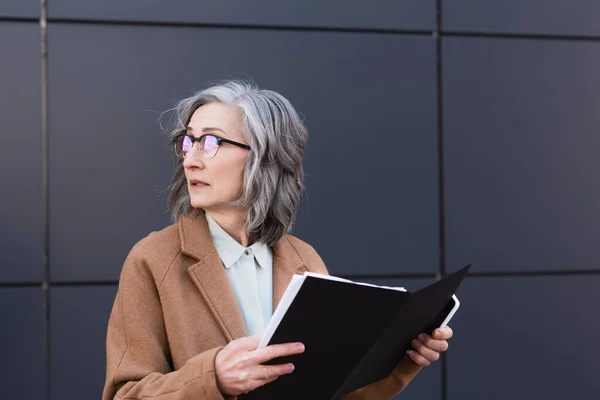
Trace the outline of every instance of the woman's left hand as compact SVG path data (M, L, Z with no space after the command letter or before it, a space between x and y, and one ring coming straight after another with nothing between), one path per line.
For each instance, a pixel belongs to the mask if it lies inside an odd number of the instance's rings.
M423 333L418 336L418 338L412 341L412 347L415 349L408 352L409 357L417 364L423 366L428 366L439 359L441 352L445 352L448 348L448 344L447 339L450 339L453 335L453 330L447 326L446 327L433 330L433 337L427 334Z

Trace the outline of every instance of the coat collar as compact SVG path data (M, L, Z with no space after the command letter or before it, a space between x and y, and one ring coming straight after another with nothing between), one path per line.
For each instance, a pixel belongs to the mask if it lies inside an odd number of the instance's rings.
M209 213L205 213L205 216L212 241L226 269L231 268L244 254L247 248L238 242L225 231L214 219ZM270 249L265 243L260 242L256 242L247 247L252 251L258 266L263 269L267 268L271 268L272 255Z
M206 218L203 213L197 216L184 216L179 219L178 226L181 248L182 253L198 261L188 268L188 273L206 302L217 323L228 341L248 335L244 322L228 280L223 264L217 252L211 237ZM276 308L291 279L294 274L301 274L307 270L304 260L288 237L284 236L273 248L273 311Z

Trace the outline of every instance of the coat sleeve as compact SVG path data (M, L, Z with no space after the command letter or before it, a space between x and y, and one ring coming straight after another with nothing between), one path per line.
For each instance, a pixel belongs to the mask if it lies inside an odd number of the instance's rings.
M141 255L141 251L135 247L125 261L122 271L118 290L108 324L106 344L107 367L105 383L102 400L128 399L179 400L187 399L202 400L224 400L217 386L214 365L214 360L220 348L215 348L199 354L188 360L180 369L173 371L157 285L150 270Z
M386 378L356 390L343 396L341 400L386 400L392 398L402 391L423 368L415 363L406 355L399 363L391 374ZM327 268L321 258L315 250L311 248L306 262L309 270L323 274L328 274Z

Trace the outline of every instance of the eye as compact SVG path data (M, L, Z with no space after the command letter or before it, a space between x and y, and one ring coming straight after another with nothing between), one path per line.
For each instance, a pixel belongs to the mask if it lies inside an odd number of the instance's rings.
M186 135L182 138L181 152L182 150L183 155L185 155L190 151L193 144L193 143L190 137Z
M219 145L219 141L217 137L210 135L206 135L203 139L203 146L204 150L210 153L216 151Z

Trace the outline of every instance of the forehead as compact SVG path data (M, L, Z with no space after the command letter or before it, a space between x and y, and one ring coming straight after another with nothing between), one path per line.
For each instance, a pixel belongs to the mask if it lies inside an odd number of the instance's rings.
M241 136L242 110L235 105L219 103L209 103L199 107L192 115L188 126L192 128L195 133L201 133L203 129L210 128L217 128L224 131L229 136Z

